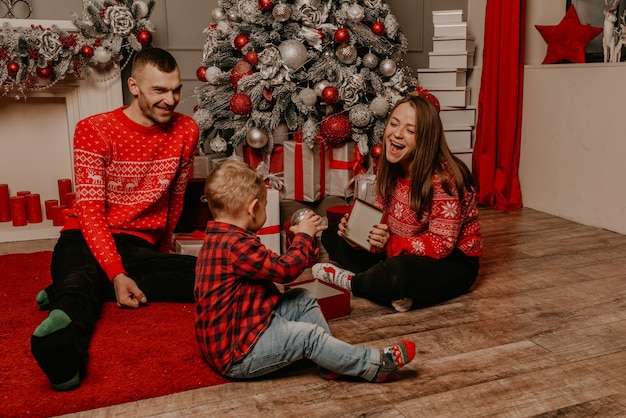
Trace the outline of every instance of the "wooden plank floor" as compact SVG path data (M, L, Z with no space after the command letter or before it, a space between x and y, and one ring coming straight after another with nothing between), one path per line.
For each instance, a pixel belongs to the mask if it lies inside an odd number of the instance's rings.
M362 299L352 298L352 315L330 322L331 329L336 336L352 343L382 347L401 339L412 339L419 349L415 360L386 384L372 384L356 380L324 381L316 373L316 369L307 364L284 371L264 380L232 383L80 413L72 416L107 417L147 416L162 417L322 417L335 416L362 417L477 417L492 416L515 417L626 417L626 236L585 226L526 208L518 211L500 211L481 209L481 221L486 247L478 283L470 294L437 306L400 314ZM18 244L0 244L0 252L21 251Z

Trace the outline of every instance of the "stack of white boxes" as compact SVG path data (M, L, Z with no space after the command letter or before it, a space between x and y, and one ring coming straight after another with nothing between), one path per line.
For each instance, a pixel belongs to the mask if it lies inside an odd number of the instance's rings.
M471 168L471 164L473 145L472 132L475 125L476 113L476 108L470 105L470 89L467 85L467 71L473 67L475 38L467 34L467 22L463 21L463 10L445 10L443 11L433 11L434 35L433 40L433 51L429 53L429 69L418 69L418 80L420 85L428 90L437 97L441 106L441 116L447 141L451 151Z

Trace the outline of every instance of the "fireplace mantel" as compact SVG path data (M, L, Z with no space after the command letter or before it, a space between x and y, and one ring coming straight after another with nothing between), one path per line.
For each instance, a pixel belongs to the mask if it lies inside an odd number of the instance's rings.
M8 183L11 195L15 195L17 191L27 190L41 195L42 206L45 199L58 199L57 180L61 178L72 178L72 141L76 123L83 118L119 107L123 104L122 82L119 76L115 76L120 70L115 68L105 70L97 70L91 78L76 78L71 75L46 89L27 92L23 95L18 92L0 95L0 166L0 183ZM49 238L54 238L58 236L59 227L52 226L52 221L45 221L39 224L31 224L21 227L13 227L11 222L0 223L0 242L20 241ZM0 27L6 20L14 28L22 27L29 28L33 25L41 25L46 28L55 25L64 31L75 32L79 30L69 21L61 21L22 19L0 19Z

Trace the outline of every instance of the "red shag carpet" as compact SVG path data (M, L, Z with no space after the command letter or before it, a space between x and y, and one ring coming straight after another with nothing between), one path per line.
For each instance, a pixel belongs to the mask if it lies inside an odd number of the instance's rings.
M165 303L154 303L137 310L120 309L113 303L105 303L91 343L87 376L78 389L68 392L56 392L50 387L47 379L30 353L30 336L39 323L47 317L47 311L39 311L35 299L36 293L51 283L49 270L51 251L28 254L0 255L0 369L0 417L30 417L53 416L154 397L228 382L216 374L202 360L193 331L193 304Z

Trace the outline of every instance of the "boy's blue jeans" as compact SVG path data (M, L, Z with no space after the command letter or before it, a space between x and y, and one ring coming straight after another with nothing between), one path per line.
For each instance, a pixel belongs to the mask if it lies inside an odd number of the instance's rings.
M234 364L226 374L227 377L237 379L258 377L275 371L303 358L308 358L319 366L346 376L357 376L369 381L373 379L380 365L380 352L376 349L354 346L333 337L315 297L304 289L296 288L287 291L282 295L275 314L268 328L261 336L251 351L241 362Z

